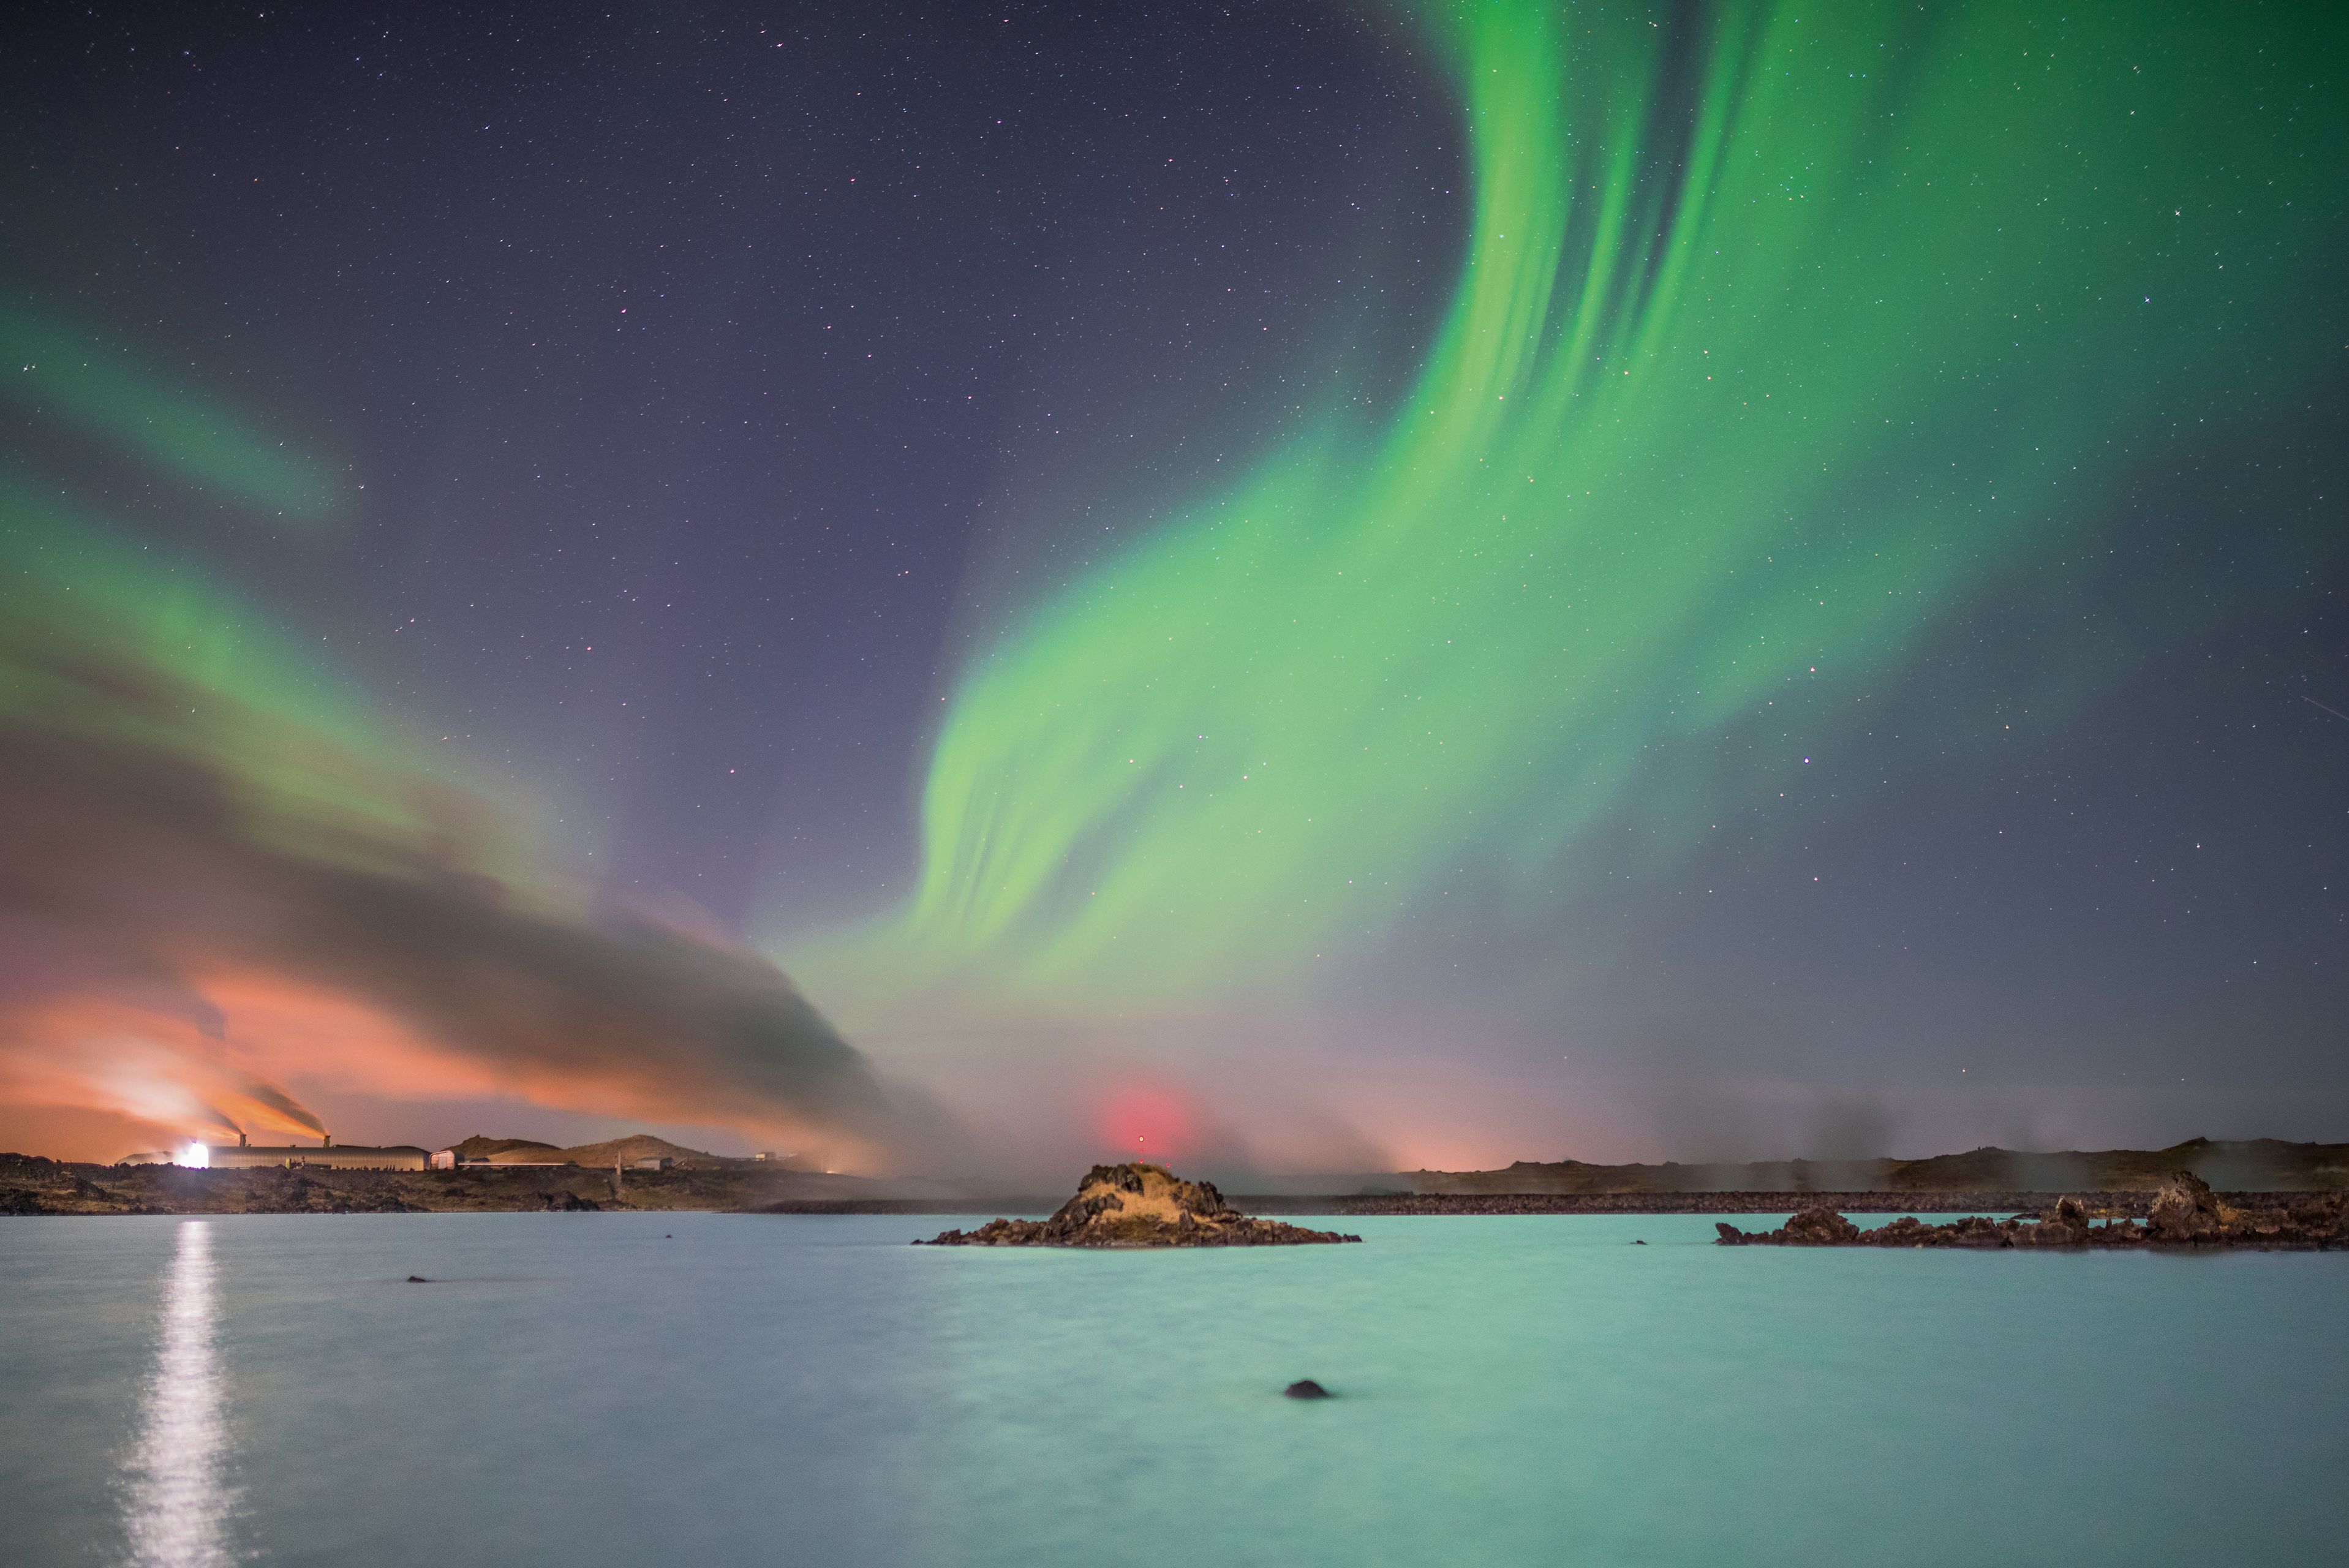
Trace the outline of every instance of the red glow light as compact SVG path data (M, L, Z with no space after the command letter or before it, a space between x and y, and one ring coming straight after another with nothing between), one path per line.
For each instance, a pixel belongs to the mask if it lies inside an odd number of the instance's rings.
M1195 1139L1195 1117L1186 1102L1174 1092L1151 1085L1127 1085L1112 1091L1103 1103L1098 1125L1102 1137L1125 1158L1161 1162L1179 1158L1193 1148Z

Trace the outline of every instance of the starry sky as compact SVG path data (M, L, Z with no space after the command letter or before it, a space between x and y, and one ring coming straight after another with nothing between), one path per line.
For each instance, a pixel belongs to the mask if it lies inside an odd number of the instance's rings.
M571 1141L641 1126L871 1170L1046 1169L1123 1148L1254 1172L2160 1143L2192 1135L2341 1138L2349 1101L2349 307L2342 300L2349 29L2320 6L1566 5L1561 5L484 9L375 22L328 10L44 6L1 61L0 339L0 1144L92 1158L225 1130L436 1142L480 1130Z

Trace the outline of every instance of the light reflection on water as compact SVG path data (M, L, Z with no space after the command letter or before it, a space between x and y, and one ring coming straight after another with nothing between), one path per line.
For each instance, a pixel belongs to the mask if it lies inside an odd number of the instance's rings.
M233 1562L227 1529L233 1498L226 1476L229 1454L223 1382L214 1339L214 1274L211 1223L199 1220L179 1225L174 1258L165 1284L154 1371L145 1395L140 1441L128 1469L123 1519L131 1563L142 1568L222 1568Z

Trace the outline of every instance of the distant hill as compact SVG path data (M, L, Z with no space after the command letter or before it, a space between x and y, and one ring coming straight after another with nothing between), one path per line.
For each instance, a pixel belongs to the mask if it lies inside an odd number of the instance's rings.
M1415 1191L1434 1194L1547 1193L1554 1194L1737 1191L1956 1191L2002 1190L2044 1191L2151 1191L2178 1171L2189 1171L2217 1188L2232 1191L2320 1191L2349 1187L2349 1144L2295 1143L2266 1139L2229 1142L2199 1138L2158 1150L2031 1152L1990 1147L1918 1160L1795 1161L1745 1163L1596 1165L1571 1160L1550 1162L1519 1161L1503 1170L1454 1172L1420 1170L1401 1174Z
M643 1158L666 1157L681 1164L690 1162L712 1167L728 1162L721 1157L683 1146L654 1135L641 1133L567 1149L537 1140L472 1136L453 1147L460 1161L511 1164L574 1165L609 1169L616 1162L629 1164Z
M561 1150L561 1157L585 1167L610 1168L616 1162L626 1165L639 1159L665 1157L682 1164L715 1165L727 1162L721 1157L677 1144L654 1135L641 1133L597 1143L579 1146Z
M640 1133L566 1149L536 1140L473 1136L453 1146L460 1161L519 1165L567 1165L610 1170L616 1162L627 1166L641 1159L666 1157L678 1164L711 1168L747 1162L684 1146L653 1134ZM773 1163L776 1170L800 1170L797 1160L779 1160Z
M489 1161L501 1163L564 1163L567 1157L556 1146L533 1140L516 1139L494 1139L482 1135L474 1135L451 1147L460 1161Z

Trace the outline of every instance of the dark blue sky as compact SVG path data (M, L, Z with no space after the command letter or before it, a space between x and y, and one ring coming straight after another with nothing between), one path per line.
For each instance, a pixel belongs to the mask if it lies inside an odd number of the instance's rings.
M308 531L190 490L11 405L6 464L25 487L64 494L133 543L202 564L405 721L447 732L502 771L613 902L690 904L740 937L785 942L893 905L917 865L915 804L932 733L972 639L1125 542L1149 518L1326 417L1332 385L1375 404L1419 368L1462 266L1468 215L1458 109L1440 67L1399 19L1321 6L709 7L686 14L468 8L367 21L347 10L53 5L18 21L0 76L7 156L0 265L8 304L328 469L341 502L331 525ZM1573 889L1528 902L1487 867L1463 866L1473 913L1423 908L1366 943L1346 984L1245 1023L1230 1000L1203 1060L1241 1060L1297 1040L1301 1079L1348 1056L1370 1074L1459 1074L1484 1093L1535 1081L1517 1140L1607 1098L1621 1152L1705 1153L1856 1124L1865 1139L2338 1132L2349 1105L2349 356L2209 435L2181 418L2147 438L2064 549L2002 562L1929 632L1833 776L1765 830L1671 861L1585 856ZM1960 1061L2009 1096L1977 1116L1947 1099ZM2342 335L2340 303L2311 297L2305 332ZM1761 1109L1735 1105L1738 1084L1776 1086ZM1588 1078L1538 1078L1582 1052ZM1712 737L1712 763L1754 737Z
M1017 513L1021 531L990 564L998 595L1131 521L1118 500L1169 492L1278 435L1336 339L1353 370L1390 378L1411 367L1408 325L1440 307L1459 246L1450 108L1393 30L1288 7L1102 15L1021 5L993 11L741 7L632 20L508 10L368 22L323 13L52 8L13 50L17 160L5 262L16 294L347 469L352 506L332 538L294 542L88 474L127 519L236 574L389 699L431 714L556 798L619 885L684 889L730 923L771 902L802 919L885 903L913 865L909 800L974 557L994 514ZM1361 292L1329 298L1321 281L1357 263Z

